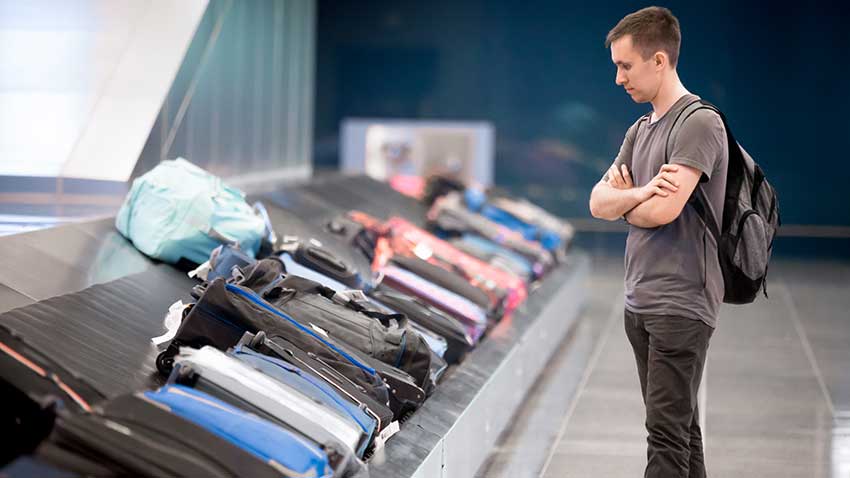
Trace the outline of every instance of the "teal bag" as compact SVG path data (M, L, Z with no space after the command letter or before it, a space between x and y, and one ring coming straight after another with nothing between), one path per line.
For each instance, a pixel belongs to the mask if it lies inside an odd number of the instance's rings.
M223 183L221 179L182 158L165 161L134 181L116 218L116 228L142 252L151 257L170 263L175 263L184 258L196 263L205 263L214 248L222 244L233 244L254 258L267 232L264 218L246 202L244 193Z

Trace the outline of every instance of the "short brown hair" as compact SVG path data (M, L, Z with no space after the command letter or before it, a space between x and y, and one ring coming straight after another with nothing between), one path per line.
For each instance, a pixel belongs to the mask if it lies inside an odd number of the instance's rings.
M624 36L631 35L634 47L639 51L644 60L648 60L655 52L660 51L667 53L671 66L675 68L678 61L681 39L681 33L678 19L672 13L669 9L655 6L651 6L632 13L626 16L607 34L605 45L608 49L612 43Z

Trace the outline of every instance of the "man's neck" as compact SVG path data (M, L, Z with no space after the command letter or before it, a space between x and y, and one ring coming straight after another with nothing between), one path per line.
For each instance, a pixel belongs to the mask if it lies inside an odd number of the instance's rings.
M681 82L676 72L674 70L667 78L667 79L661 86L657 95L651 102L653 109L652 122L656 121L660 118L681 98L689 92Z

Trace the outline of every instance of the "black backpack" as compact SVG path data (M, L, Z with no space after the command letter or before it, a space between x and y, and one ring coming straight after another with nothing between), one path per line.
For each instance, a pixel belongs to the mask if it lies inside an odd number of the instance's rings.
M686 119L699 110L708 109L717 113L723 122L727 137L729 156L722 223L719 228L704 206L706 200L701 189L697 187L689 200L718 244L719 261L724 281L724 303L745 304L753 302L759 291L763 290L767 298L766 277L774 240L781 223L776 189L766 180L764 172L746 151L735 140L726 118L720 110L708 102L699 99L692 102L682 109L674 121L665 146L665 164L668 160L667 153L672 135Z

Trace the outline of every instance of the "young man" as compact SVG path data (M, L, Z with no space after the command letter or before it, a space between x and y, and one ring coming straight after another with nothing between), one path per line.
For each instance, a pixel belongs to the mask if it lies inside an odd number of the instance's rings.
M715 241L688 200L700 188L709 212L720 225L728 159L728 145L722 121L714 111L699 110L678 125L667 145L668 136L679 113L698 97L688 92L680 81L676 68L681 39L678 20L665 8L649 7L625 16L608 34L606 42L617 70L616 81L636 103L651 103L653 111L641 118L630 127L614 163L591 193L590 208L594 217L609 220L625 219L630 225L625 254L625 329L634 351L645 406L648 449L647 477L705 477L705 469L697 406L697 392L723 292L723 282Z

